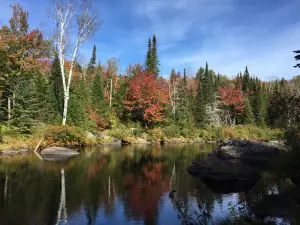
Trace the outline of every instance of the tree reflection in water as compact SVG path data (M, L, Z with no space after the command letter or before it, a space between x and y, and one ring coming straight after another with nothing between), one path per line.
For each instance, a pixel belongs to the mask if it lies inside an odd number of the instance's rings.
M232 194L214 193L202 182L191 177L186 171L193 160L204 158L213 146L191 145L151 145L147 146L105 147L105 152L103 147L87 150L79 156L66 162L44 162L29 156L11 159L0 159L0 224L10 225L15 224L29 225L34 224L48 225L61 224L91 224L95 225L106 224L177 224L247 224L245 218L253 224L255 220L264 221L281 218L291 223L300 224L297 191L290 182L284 182L274 176L267 174L252 188L248 191ZM169 193L173 191L173 198L169 198Z

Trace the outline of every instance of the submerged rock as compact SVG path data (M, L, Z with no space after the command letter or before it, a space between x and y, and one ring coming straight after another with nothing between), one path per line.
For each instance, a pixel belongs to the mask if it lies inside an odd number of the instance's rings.
M6 150L2 150L1 153L3 155L17 155L21 153L17 150L12 149L8 149Z
M2 150L1 153L2 155L9 156L24 154L30 153L29 152L29 150L24 148L23 148L19 150L12 149Z
M40 154L42 155L45 160L49 160L53 161L60 160L64 160L69 158L80 154L80 153L74 150L68 148L62 147L50 147L43 150L42 150Z
M281 154L282 151L273 146L269 146L263 143L246 141L234 140L232 141L222 142L214 151L208 154L208 158L204 160L195 161L192 166L187 169L190 174L202 180L210 188L214 191L220 193L227 193L238 192L248 190L261 178L260 173L263 168L270 166L274 159Z
M241 163L235 162L237 161L222 160L216 157L210 157L205 160L198 161L194 162L192 166L188 168L188 172L192 175L200 179L212 190L217 193L228 193L245 191L251 188L261 177L259 173L255 170Z

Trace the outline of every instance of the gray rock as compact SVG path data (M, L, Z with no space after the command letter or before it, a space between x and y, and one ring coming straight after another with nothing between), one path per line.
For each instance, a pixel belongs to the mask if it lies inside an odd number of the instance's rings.
M260 174L255 170L247 166L242 163L236 161L226 160L222 160L216 157L208 157L207 159L198 161L194 161L192 166L187 169L190 174L200 179L212 190L217 193L228 193L245 191L251 188L260 178Z
M89 139L96 139L96 136L94 135L90 132L86 132L86 137Z
M12 149L8 149L6 150L2 150L1 153L3 155L17 155L21 153L17 150Z
M51 155L68 156L72 156L79 155L80 153L74 150L68 148L62 147L51 147L47 148L41 151L41 155Z
M236 159L241 160L248 164L262 165L267 166L273 161L275 157L279 156L283 152L274 146L270 146L264 143L258 142L243 141L237 140L233 140L231 141L223 142L215 149L213 153L219 158L225 160L232 159Z
M27 148L23 148L19 150L20 154L25 154L29 153L29 150Z

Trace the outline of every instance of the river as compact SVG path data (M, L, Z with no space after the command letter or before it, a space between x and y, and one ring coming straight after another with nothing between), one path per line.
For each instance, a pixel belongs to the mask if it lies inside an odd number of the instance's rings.
M64 224L75 225L134 224L165 225L188 224L232 224L235 220L235 224L245 224L237 222L240 217L246 215L276 224L297 224L300 210L286 197L281 197L280 193L292 188L292 184L285 180L276 179L272 174L265 173L262 178L250 191L238 193L230 193L214 192L203 183L190 175L186 170L191 164L193 160L202 159L214 148L214 144L171 144L167 145L105 146L86 149L78 156L67 161L59 162L40 161L36 156L32 155L0 159L0 225L47 225ZM263 200L269 197L268 201ZM275 200L270 197L275 196Z

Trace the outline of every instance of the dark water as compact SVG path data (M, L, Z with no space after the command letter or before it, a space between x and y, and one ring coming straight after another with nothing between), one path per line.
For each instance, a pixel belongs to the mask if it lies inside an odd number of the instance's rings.
M212 192L205 184L195 179L186 172L193 160L205 158L207 154L215 146L194 144L196 145L135 146L117 147L100 147L84 151L81 155L66 162L42 162L35 156L24 156L12 159L0 159L0 225L13 224L19 225L89 224L99 225L110 224L162 224L166 225L187 224L251 224L253 223L242 223L240 219L246 215L264 222L269 221L279 224L300 224L297 218L300 212L297 200L289 194L296 191L289 181L275 178L272 174L266 173L263 178L248 192L225 194ZM174 198L170 199L169 194L171 190L176 190Z

